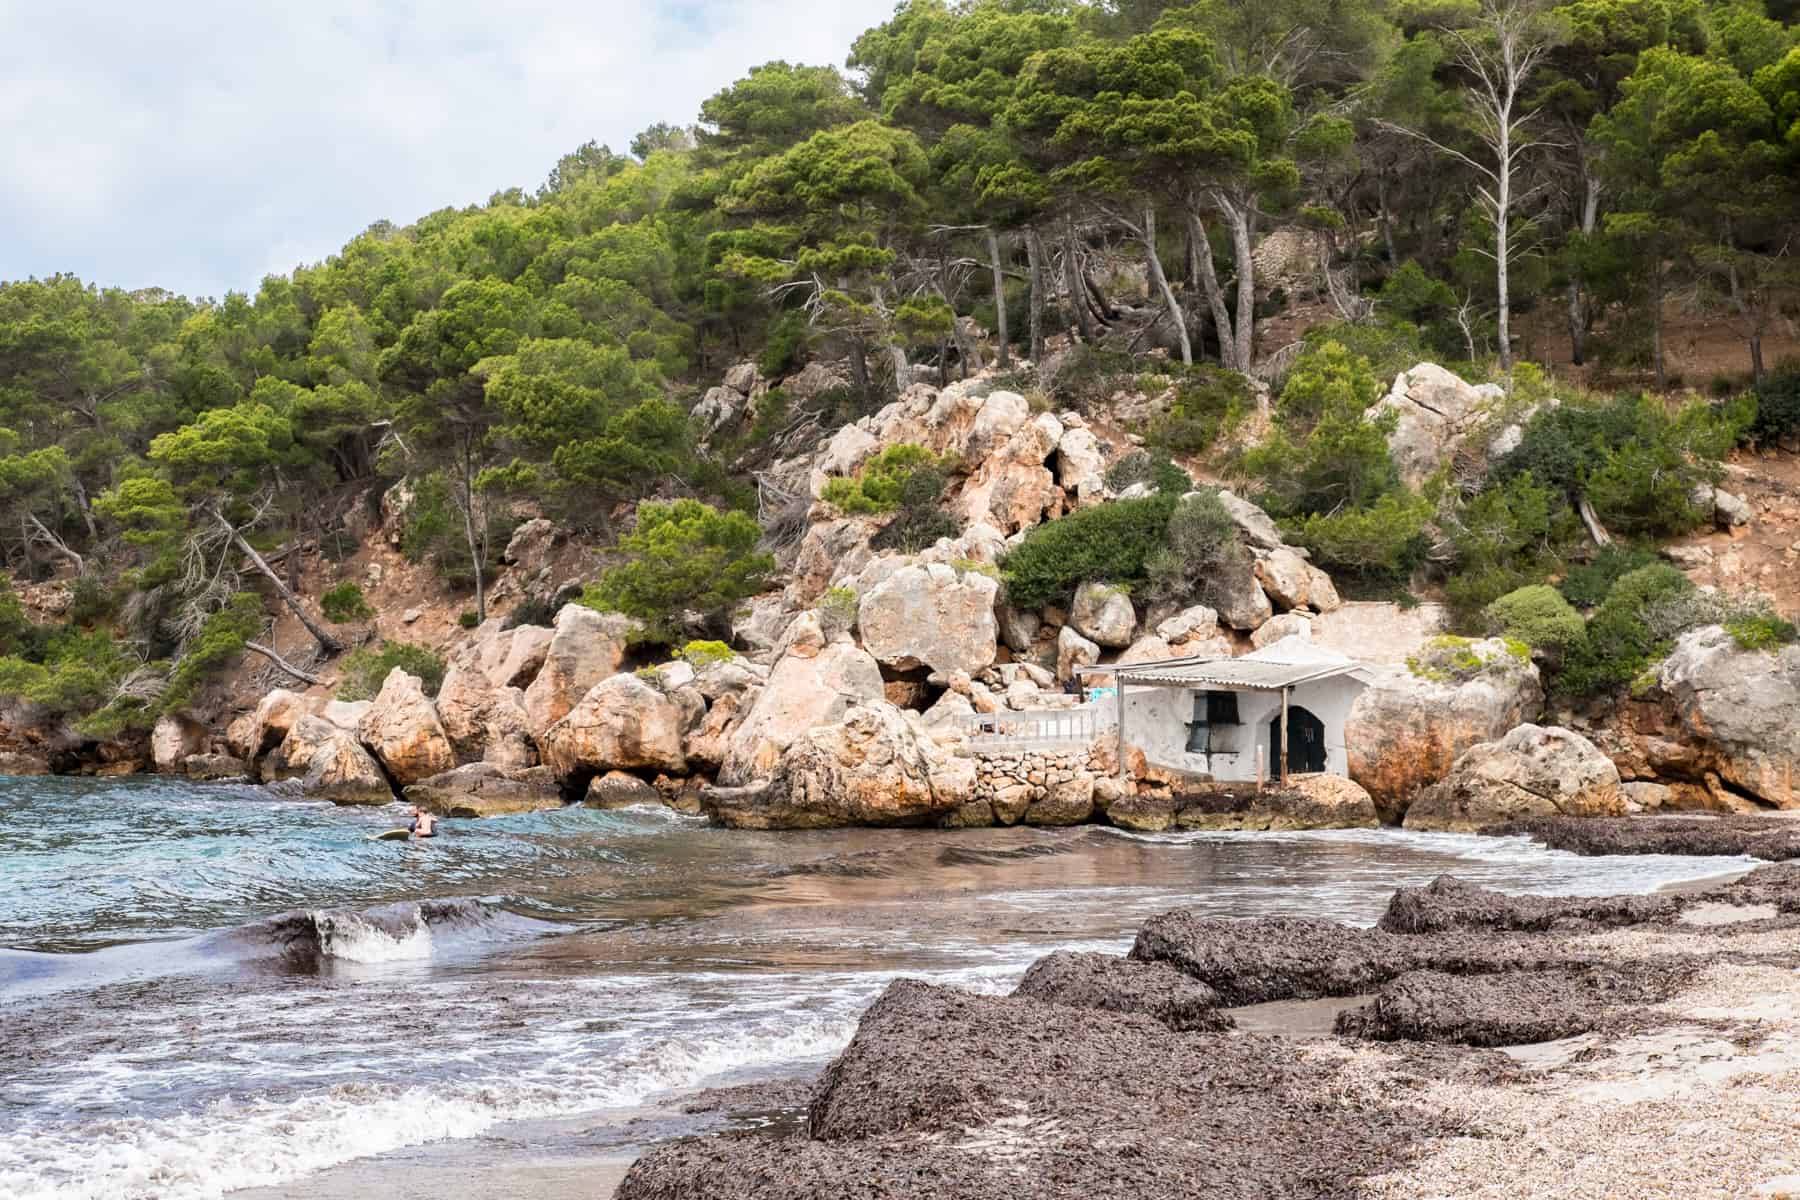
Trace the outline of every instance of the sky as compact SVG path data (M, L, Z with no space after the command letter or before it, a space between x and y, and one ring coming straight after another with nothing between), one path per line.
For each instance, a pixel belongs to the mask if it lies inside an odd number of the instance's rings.
M263 276L321 260L378 219L404 224L439 208L479 203L509 186L536 189L559 157L592 138L624 153L634 133L660 120L691 124L704 98L772 59L842 65L854 36L892 14L895 0L843 0L822 6L798 0L573 0L110 0L0 0L0 280L69 272L110 287L160 287L197 297L254 289Z

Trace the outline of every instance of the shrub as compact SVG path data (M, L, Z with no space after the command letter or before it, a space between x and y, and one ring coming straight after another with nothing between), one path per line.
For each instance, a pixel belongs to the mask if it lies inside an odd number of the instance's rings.
M1447 635L1433 638L1416 654L1407 659L1407 667L1415 676L1438 682L1466 682L1486 672L1495 671L1517 671L1530 662L1530 649L1523 642L1505 638L1501 652L1496 653L1473 639Z
M1216 489L1203 489L1180 500L1167 521L1166 544L1153 552L1146 563L1147 593L1152 600L1182 601L1194 597L1205 598L1210 583L1224 576L1233 566L1244 566L1248 556L1240 540L1237 525L1220 500Z
M474 579L473 563L462 518L452 499L448 483L440 473L433 473L416 481L413 499L403 518L399 550L412 563L429 561L446 585L456 588L472 587ZM486 523L484 570L490 573L496 569L515 522L497 506L477 504Z
M1695 591L1693 584L1671 566L1660 563L1642 567L1620 576L1588 623L1586 642L1573 648L1557 678L1558 690L1573 696L1590 696L1623 688L1668 652L1673 637L1668 619L1653 625L1651 619L1656 610Z
M1625 574L1659 562L1655 551L1643 546L1616 543L1601 548L1590 562L1571 569L1559 586L1559 591L1574 606L1584 609L1596 608L1605 598L1615 582Z
M909 553L915 553L932 545L941 538L955 536L961 531L957 521L941 509L940 502L948 482L941 462L911 471L900 488L896 515L870 541L874 548L884 550L896 549Z
M817 606L821 627L828 638L835 638L838 634L847 632L854 627L859 614L859 597L853 589L839 586L828 589L821 598Z
M805 314L799 311L786 311L770 323L765 337L764 348L758 360L758 368L765 378L777 378L788 372L798 361L809 335L810 327Z
M1303 336L1307 349L1332 341L1338 342L1352 355L1367 360L1374 375L1384 386L1391 383L1397 374L1435 356L1421 339L1420 330L1405 321L1373 321L1360 323L1332 322L1313 327Z
M1033 528L1001 564L1011 604L1032 610L1068 597L1079 583L1099 578L1125 584L1146 579L1148 559L1165 544L1167 527L1178 498L1165 492L1148 498L1115 501L1084 509Z
M1772 613L1761 613L1739 617L1726 621L1724 627L1740 647L1747 650L1773 650L1800 640L1800 632L1793 624Z
M1251 387L1243 375L1207 364L1170 364L1169 370L1174 394L1168 410L1153 420L1147 433L1148 444L1172 453L1199 454L1211 448L1221 435L1240 422L1251 400Z
M1371 420L1364 413L1373 382L1362 359L1346 362L1343 347L1330 342L1305 375L1298 364L1283 393L1282 413L1309 426L1298 442L1280 428L1268 441L1245 454L1244 469L1262 483L1261 501L1268 512L1279 517L1304 517L1366 507L1400 486L1398 474L1389 454L1387 441L1398 415L1388 411Z
M1100 350L1088 345L1077 345L1061 358L1054 375L1043 384L1057 406L1085 413L1109 400L1115 391L1131 386L1136 376L1137 360L1129 353Z
M755 550L761 532L753 519L739 512L722 512L698 501L686 499L666 503L650 502L639 505L637 527L618 543L627 560L609 570L583 592L579 602L604 611L618 611L643 623L648 640L671 644L692 613L710 621L759 591L775 566L772 558Z
M1296 424L1307 425L1334 411L1361 414L1381 397L1383 388L1367 359L1353 354L1340 342L1333 340L1304 349L1289 371L1277 405L1277 412L1283 419Z
M1755 390L1756 413L1748 429L1748 438L1759 445L1774 444L1800 435L1800 366L1788 366L1769 375Z
M223 608L209 615L174 667L160 701L161 711L168 712L184 707L191 699L194 691L207 677L243 651L244 645L260 631L265 617L260 597L252 593L239 593Z
M525 625L553 626L558 609L556 602L536 596L527 596L508 616L503 624L503 628L509 630Z
M1153 491L1183 494L1192 488L1193 480L1165 454L1153 454L1148 451L1138 450L1118 460L1106 472L1104 478L1107 487L1114 492L1122 492L1140 483L1150 485Z
M472 630L480 624L480 618L474 610L465 610L458 614L457 622L460 627L467 630Z
M695 640L689 642L679 650L678 657L698 671L716 664L735 660L739 655L724 642L715 640Z
M1429 503L1411 492L1388 492L1370 507L1309 516L1290 525L1294 539L1310 551L1317 563L1335 576L1340 574L1367 585L1392 587L1403 584L1423 560L1426 549L1424 531L1433 514Z
M337 624L372 617L374 613L359 585L353 581L345 581L324 592L320 598L320 608L326 619Z
M932 452L921 446L904 443L887 448L868 460L854 477L835 477L827 481L821 497L847 514L892 512L899 508L907 483L917 474L928 471L942 471L944 464ZM943 481L941 473L937 479L940 493Z
M1483 610L1492 632L1523 642L1550 664L1560 664L1572 650L1586 641L1586 622L1558 591L1548 585L1539 584L1520 588L1497 599Z
M337 693L339 699L347 701L371 700L378 694L388 675L397 667L419 678L425 695L435 697L442 683L446 668L444 661L427 648L407 643L384 642L379 650L364 647L353 652L344 659L344 676Z

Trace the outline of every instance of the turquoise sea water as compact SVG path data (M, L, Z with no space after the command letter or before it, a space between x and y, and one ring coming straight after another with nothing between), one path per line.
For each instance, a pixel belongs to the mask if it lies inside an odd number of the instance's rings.
M1518 841L1366 831L1320 834L1127 836L1110 830L850 831L781 835L724 831L659 810L568 810L446 825L432 843L369 842L369 835L403 823L403 809L341 809L260 789L170 782L0 779L0 1198L204 1198L293 1179L363 1155L626 1105L715 1080L806 1069L842 1047L864 1005L901 974L1004 991L1037 955L1064 945L1122 951L1145 916L1183 905L1226 916L1282 912L1372 922L1392 890L1446 872L1513 890L1606 894L1729 870L1730 859L1577 859Z

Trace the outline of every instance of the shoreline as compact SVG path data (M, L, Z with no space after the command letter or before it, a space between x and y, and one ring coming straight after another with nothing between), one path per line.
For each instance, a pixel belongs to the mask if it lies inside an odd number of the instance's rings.
M611 1196L638 1160L655 1157L681 1139L700 1136L704 1145L721 1129L754 1130L767 1124L767 1113L705 1127L682 1110L712 1088L677 1093L629 1117L614 1117L604 1145L577 1151L519 1142L514 1127L503 1125L467 1141L429 1144L343 1164L290 1184L228 1193L249 1200L341 1200L371 1194L474 1200L528 1194L553 1200ZM1386 1056L1394 1043L1347 1042L1333 1037L1333 1027L1342 1015L1370 1001L1375 991L1338 996L1277 1000L1222 1010L1235 1019L1240 1032L1222 1036L1268 1040L1341 1056L1358 1070L1392 1071ZM1742 883L1756 868L1742 867L1652 886L1645 897L1666 897L1677 905ZM1536 1066L1533 1059L1554 1059L1560 1040L1525 1047L1521 1055L1505 1049L1478 1053L1514 1055L1524 1070L1551 1070L1568 1065ZM1677 1058L1693 1052L1692 1041L1676 1035L1672 1041L1645 1043ZM1369 1195L1398 1197L1428 1194L1409 1190L1399 1174ZM1691 1017L1676 999L1667 1010L1674 1025ZM1540 1095L1557 1086L1548 1074L1532 1084ZM1606 1044L1590 1033L1571 1039L1589 1048ZM797 1076L782 1076L767 1082L777 1088L792 1088ZM788 1120L800 1120L802 1103L794 1102L785 1110ZM627 1196L685 1195L689 1193L633 1190ZM1727 968L1714 987L1736 988ZM1578 1086L1624 1088L1627 1084L1588 1081ZM743 1194L786 1196L780 1189ZM1465 1079L1452 1088L1466 1090L1472 1085ZM726 1195L701 1189L693 1195ZM600 1127L585 1117L591 1134ZM1375 1067L1361 1060L1375 1055ZM1592 953L1604 955L1597 941ZM1793 1017L1800 1029L1800 1010Z

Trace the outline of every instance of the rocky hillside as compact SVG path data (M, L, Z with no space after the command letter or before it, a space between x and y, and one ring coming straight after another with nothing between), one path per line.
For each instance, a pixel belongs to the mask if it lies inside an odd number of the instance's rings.
M387 803L399 795L452 816L476 816L579 801L606 807L660 802L737 826L1064 824L1105 819L1132 829L1301 827L1405 821L1409 827L1464 829L1521 817L1684 808L1796 807L1800 741L1784 715L1800 709L1800 649L1745 649L1717 626L1694 629L1617 710L1565 709L1554 726L1543 653L1516 640L1447 638L1442 606L1343 601L1332 578L1256 504L1149 468L1138 436L1108 408L1053 412L988 373L941 388L915 382L892 404L766 466L757 477L776 514L764 521L780 565L770 587L735 610L728 644L694 642L670 655L632 619L575 602L551 604L595 569L593 554L542 518L517 529L490 593L496 616L466 633L391 547L405 497L387 496L361 548L336 571L366 584L377 605L364 636L403 636L443 648L441 684L395 665L367 700L335 700L350 671L340 659L303 690L265 689L271 667L254 656L191 712L163 718L148 742L83 742L11 709L8 770L161 771L279 783L342 803ZM1072 710L1076 668L1200 655L1280 654L1290 638L1374 664L1347 730L1353 786L1310 780L1262 796L1198 784L1133 755L1120 780L1111 741L994 756L971 750L980 718ZM1398 414L1386 436L1402 473L1426 477L1444 463L1505 454L1531 416L1495 388L1473 387L1428 363L1402 373L1373 410ZM1140 510L1165 523L1179 510L1213 515L1205 577L1180 595L1079 571L1130 538L1104 523ZM706 396L697 414L715 439L756 418L769 386L747 364ZM943 483L924 503L886 502L878 486L897 464L929 464ZM1067 587L1044 603L1021 604L1026 561L1063 569ZM789 396L832 385L816 365L781 388ZM277 628L275 651L300 656L306 634ZM1719 523L1732 529L1739 509L1721 498Z

